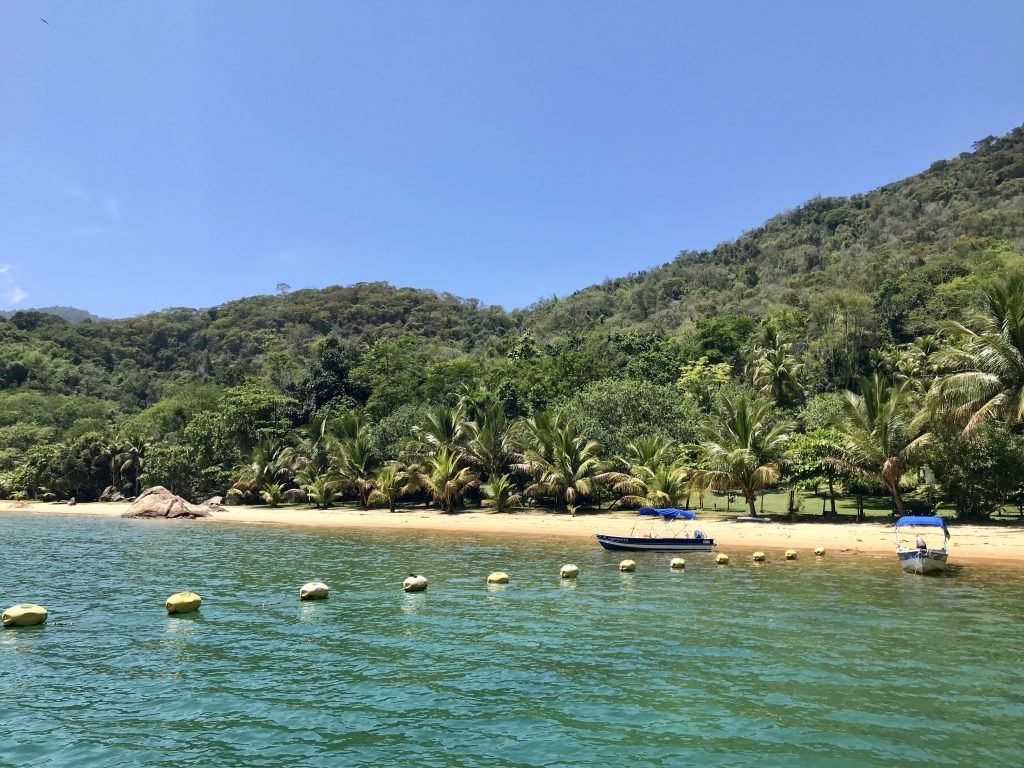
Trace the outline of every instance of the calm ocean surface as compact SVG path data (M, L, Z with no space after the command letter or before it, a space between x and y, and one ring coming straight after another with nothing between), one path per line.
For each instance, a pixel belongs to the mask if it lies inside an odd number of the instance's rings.
M1024 761L1024 674L1020 660L1024 612L1024 570L1002 567L965 567L937 579L902 574L892 558L838 557L752 565L737 551L729 568L717 567L708 555L688 555L685 573L670 573L667 554L637 554L638 572L619 574L619 556L589 542L503 542L497 538L299 530L273 527L2 515L1 607L30 600L51 609L49 625L0 631L0 764L14 766L766 766L1021 765ZM162 603L170 593L188 588L205 598L200 614L168 618ZM326 602L299 603L298 586L317 578L333 588ZM404 595L399 582L412 570L431 578L427 593ZM485 575L500 568L513 577L508 587L487 588ZM557 569L567 561L582 568L577 583L561 581Z

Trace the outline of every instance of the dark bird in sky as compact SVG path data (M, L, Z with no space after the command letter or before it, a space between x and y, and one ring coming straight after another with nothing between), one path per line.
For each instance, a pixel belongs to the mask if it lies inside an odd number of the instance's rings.
M49 25L49 22L45 19L41 17L40 16L40 20L45 24Z

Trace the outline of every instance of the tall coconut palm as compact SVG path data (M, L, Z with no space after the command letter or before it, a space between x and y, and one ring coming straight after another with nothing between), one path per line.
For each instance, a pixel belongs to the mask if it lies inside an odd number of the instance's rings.
M902 513L904 506L899 486L900 479L912 464L915 456L931 439L930 433L920 434L914 423L918 410L912 383L907 379L895 385L877 372L873 377L860 379L860 395L847 391L844 400L844 411L838 418L835 426L843 436L841 455L835 462L839 468L852 474L878 479L890 493L895 510Z
M140 494L140 478L145 466L145 455L149 446L148 442L138 435L132 435L123 438L112 447L110 465L112 478L116 481L124 477L130 478L135 496Z
M466 491L475 485L476 479L469 467L462 466L458 454L446 447L442 447L432 456L427 457L417 479L417 483L430 493L435 503L441 506L444 512L451 513Z
M335 473L340 482L356 491L365 510L369 508L369 498L373 489L375 465L375 457L369 440L364 430L357 436L339 441L337 459L335 465Z
M984 309L970 324L947 323L944 329L952 345L935 353L933 357L937 367L946 372L929 391L928 408L932 415L946 418L950 423L963 424L964 435L968 435L987 419L994 419L1012 426L1024 422L1024 278L1016 276L988 288Z
M460 452L468 437L468 423L466 419L464 404L453 407L444 404L436 405L426 411L421 423L413 427L411 439L406 449L410 457L425 458L436 454L443 449L455 452Z
M626 454L617 459L628 467L642 466L652 469L662 465L671 464L677 451L677 446L674 440L661 435L652 435L629 442L626 447Z
M696 486L716 490L739 489L743 494L751 516L756 516L756 492L777 481L780 472L779 461L788 435L794 426L786 421L770 422L771 404L763 398L750 398L746 393L733 396L722 396L718 406L702 429L703 439L699 446L701 468L693 473Z
M477 420L467 423L467 439L461 451L465 463L481 474L485 478L497 477L521 460L520 444L515 435L515 425L509 422L501 409L495 406L490 406L479 411Z
M804 388L800 381L804 367L791 353L792 345L788 343L782 343L777 340L773 346L755 348L754 358L748 366L748 370L753 386L758 389L758 394L781 406L791 405L801 400L804 394Z
M236 470L232 489L241 494L256 493L270 483L280 482L287 485L291 480L291 471L284 446L279 441L263 438L253 448L248 462Z

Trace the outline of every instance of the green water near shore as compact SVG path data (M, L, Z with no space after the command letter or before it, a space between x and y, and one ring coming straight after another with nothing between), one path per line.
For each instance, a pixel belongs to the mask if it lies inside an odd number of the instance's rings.
M1024 690L1016 646L1024 624L1024 571L1006 567L964 567L936 579L902 574L892 558L828 558L717 567L709 555L689 555L682 574L668 570L669 555L639 554L636 574L618 573L619 556L588 542L507 542L495 537L295 530L286 528L4 515L0 520L4 549L0 603L39 602L52 611L48 626L0 630L0 765L489 766L1014 765L1024 748ZM162 609L166 595L186 588L204 595L200 613L170 618ZM313 578L332 585L329 601L300 604L296 589ZM410 570L429 575L428 592L404 595L399 583ZM500 568L513 577L508 587L486 587L485 574ZM564 561L581 566L577 582L558 579Z

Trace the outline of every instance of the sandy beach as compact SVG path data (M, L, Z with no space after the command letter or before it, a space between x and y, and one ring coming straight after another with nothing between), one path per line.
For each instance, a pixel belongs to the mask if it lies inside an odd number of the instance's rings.
M511 536L519 538L542 537L576 538L591 541L596 532L625 535L630 532L636 515L626 513L584 514L575 517L547 512L521 512L500 514L475 510L446 515L432 509L419 508L397 511L339 508L327 510L254 507L232 507L213 512L210 518L193 523L181 520L180 524L265 524L333 529L365 529ZM791 548L803 555L811 556L815 547L824 547L828 553L843 556L893 554L895 532L891 524L869 523L740 523L707 515L701 517L700 527L717 541L717 550L740 558L755 551L778 552ZM994 525L964 525L951 527L951 564L965 564L986 562L1024 565L1024 526ZM36 503L20 508L13 502L0 502L0 513L118 517L128 509L127 503L83 503L76 505Z

